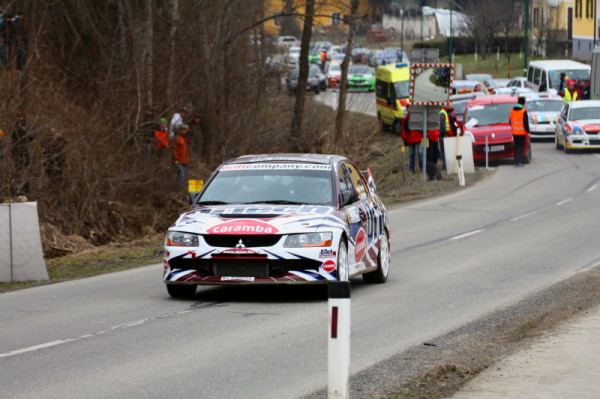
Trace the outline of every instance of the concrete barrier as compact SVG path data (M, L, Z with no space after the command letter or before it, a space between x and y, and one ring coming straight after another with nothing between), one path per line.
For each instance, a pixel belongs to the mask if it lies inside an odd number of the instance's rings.
M43 255L36 201L22 203L0 204L0 281L5 282L17 281L48 280L48 273Z

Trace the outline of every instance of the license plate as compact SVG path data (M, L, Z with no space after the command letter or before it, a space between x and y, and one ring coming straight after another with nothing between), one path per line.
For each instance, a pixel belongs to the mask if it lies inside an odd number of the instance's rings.
M490 152L496 152L503 151L505 149L504 145L498 145L494 146L490 146L489 149Z

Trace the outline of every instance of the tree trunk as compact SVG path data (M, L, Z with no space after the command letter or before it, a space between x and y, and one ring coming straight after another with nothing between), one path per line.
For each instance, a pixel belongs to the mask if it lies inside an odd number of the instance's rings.
M154 79L153 74L153 52L154 28L152 0L144 0L144 18L142 22L144 27L142 47L142 62L143 84L146 106L153 106L153 83Z
M170 12L169 17L170 21L169 40L168 68L167 77L166 97L168 104L172 104L174 102L173 87L174 83L175 65L176 37L177 33L177 28L179 21L179 0L169 0L169 10Z
M341 66L342 72L341 77L339 97L334 134L334 142L337 147L341 145L343 138L344 125L346 106L346 100L348 88L348 68L352 54L353 45L357 22L357 16L359 4L359 0L351 0L350 20L346 54Z
M315 0L307 0L306 5L305 17L301 43L300 66L297 89L296 90L296 98L292 120L291 130L291 134L293 150L298 151L299 145L302 135L302 121L304 110L306 91L306 86L309 70L308 53L312 34Z

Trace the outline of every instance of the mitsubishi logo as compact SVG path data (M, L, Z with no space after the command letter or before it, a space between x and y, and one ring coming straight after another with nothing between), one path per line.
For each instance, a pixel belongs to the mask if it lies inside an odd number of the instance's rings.
M494 134L493 132L491 135L492 138L495 138L496 136L495 132Z
M238 243L235 247L238 248L245 248L245 246L241 238Z

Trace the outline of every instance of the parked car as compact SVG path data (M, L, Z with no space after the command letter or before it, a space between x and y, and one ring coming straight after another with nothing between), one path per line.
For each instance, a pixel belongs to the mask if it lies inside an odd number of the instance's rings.
M555 145L557 149L562 149L566 152L578 149L600 149L600 101L596 100L581 100L566 103L556 124L555 137Z
M299 61L300 58L301 48L300 46L293 46L289 47L288 52L286 58L286 63L293 65L297 65Z
M246 155L227 161L216 169L200 193L191 193L191 207L178 218L166 233L163 279L169 294L174 297L191 297L200 285L326 284L330 281L347 281L361 274L365 283L385 283L389 274L390 254L388 217L384 204L377 195L370 173L366 178L349 159L338 155L308 154L272 154L268 155Z
M511 79L507 85L507 87L527 88L527 78L525 77L519 77Z
M555 124L565 103L561 96L542 93L533 93L529 94L525 94L526 102L525 106L527 110L529 118L529 125L531 138L554 138L556 128Z
M315 93L315 94L319 94L321 90L326 90L327 86L327 82L325 76L321 71L321 70L318 66L314 64L309 64L309 72L307 81L307 85L306 89ZM288 91L290 95L294 94L298 86L299 68L296 68L289 72L289 73L285 80Z
M296 37L292 36L278 36L276 40L276 45L280 47L284 47L297 46L301 43L300 42Z
M467 105L464 115L463 123L465 134L473 137L473 160L478 161L484 161L487 155L489 160L494 160L514 158L515 145L509 120L511 109L517 104L518 96L508 95L485 95L471 100ZM532 158L529 133L527 134L524 150L526 157L525 163L530 163Z
M375 91L375 69L366 65L357 64L349 66L348 73L348 88L351 90L358 90Z
M474 74L466 74L465 76L465 80L470 80L477 81L482 83L486 81L487 80L493 79L493 76L489 74L482 74L476 73Z
M488 79L483 82L485 87L487 88L489 93L492 94L496 94L495 90L499 88L506 87L510 79Z
M367 64L368 59L371 53L371 50L366 48L354 48L352 51L352 58L351 60L353 64Z
M484 85L480 82L472 80L453 80L451 87L451 95L460 94L468 94L474 92L482 92L486 94L490 94Z
M341 76L341 65L338 63L329 62L326 66L325 74L327 81L328 87L338 87L340 82Z
M410 60L407 54L399 47L389 47L384 49L385 52L392 52L396 53L397 57L397 62L406 63L410 63Z

